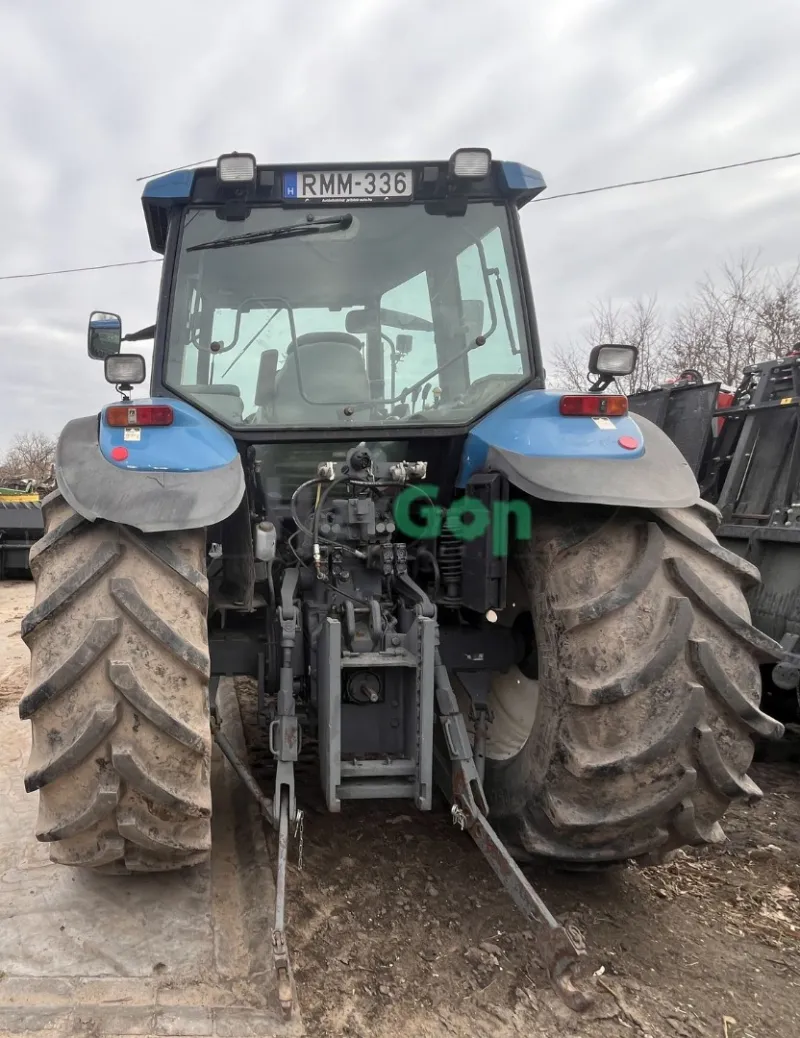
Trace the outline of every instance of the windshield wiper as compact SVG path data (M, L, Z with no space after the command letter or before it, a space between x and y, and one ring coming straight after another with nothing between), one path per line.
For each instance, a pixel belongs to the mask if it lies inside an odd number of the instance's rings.
M301 223L292 224L281 227L226 237L194 245L187 248L187 252L263 242L324 232L324 229L346 229L353 223L353 217L349 213L342 216L311 220Z

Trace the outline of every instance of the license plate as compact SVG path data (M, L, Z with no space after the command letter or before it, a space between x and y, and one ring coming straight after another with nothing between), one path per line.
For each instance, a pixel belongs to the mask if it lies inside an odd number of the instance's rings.
M412 198L413 183L411 170L350 170L346 171L304 171L285 173L283 179L283 196L285 200L331 202L374 201L385 199Z

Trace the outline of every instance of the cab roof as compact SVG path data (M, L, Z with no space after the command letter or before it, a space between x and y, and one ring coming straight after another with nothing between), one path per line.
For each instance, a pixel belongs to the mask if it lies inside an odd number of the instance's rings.
M174 209L190 205L218 206L237 203L244 206L269 203L292 208L294 204L284 198L282 188L285 176L306 171L411 170L414 180L413 201L438 205L463 204L465 198L475 200L511 200L520 209L547 188L541 172L520 163L492 160L487 174L483 179L463 183L449 176L450 159L420 162L399 162L257 165L254 183L246 184L220 183L215 165L171 172L148 181L143 189L142 202L151 247L157 253L164 255L170 214ZM398 201L369 201L352 203L358 205L404 205L409 203L405 199ZM302 202L304 207L314 203Z

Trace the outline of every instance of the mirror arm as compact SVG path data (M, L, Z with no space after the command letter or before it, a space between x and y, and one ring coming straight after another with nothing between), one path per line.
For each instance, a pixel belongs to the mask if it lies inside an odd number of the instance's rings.
M154 325L123 336L121 340L123 342L135 342L153 339L155 335L155 325Z

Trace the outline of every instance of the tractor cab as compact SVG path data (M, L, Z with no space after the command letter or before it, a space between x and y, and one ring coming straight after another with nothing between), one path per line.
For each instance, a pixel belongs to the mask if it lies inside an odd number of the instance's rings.
M546 186L538 173L513 163L493 162L487 150L457 151L448 162L315 169L258 165L251 155L222 156L215 167L170 174L146 185L143 200L152 247L166 257L156 332L152 393L180 397L226 426L238 439L242 433L412 426L462 426L522 386L541 380L541 363L520 241L518 208Z

